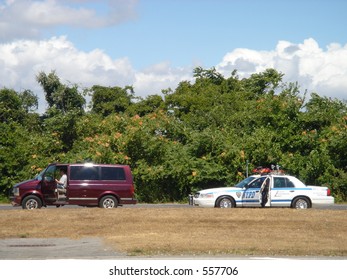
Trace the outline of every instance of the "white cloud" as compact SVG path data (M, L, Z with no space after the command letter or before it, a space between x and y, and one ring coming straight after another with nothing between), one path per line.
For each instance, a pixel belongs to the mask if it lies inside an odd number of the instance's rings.
M0 87L5 87L12 88L18 91L25 89L31 89L39 96L42 106L44 99L44 95L36 80L36 75L41 71L48 73L55 70L62 83L75 83L83 87L89 87L95 84L110 86L116 85L125 86L133 83L135 73L130 64L127 58L122 58L113 60L100 50L96 49L88 53L78 50L64 37L54 37L49 40L43 41L38 41L22 40L7 44L0 45Z
M42 32L58 27L65 26L83 28L97 28L114 25L132 19L136 17L137 0L103 0L99 1L83 0L64 1L52 0L38 0L34 1L26 0L8 0L1 4L0 2L0 41L4 42L17 39L30 38L39 38Z
M180 68L172 67L170 62L163 62L141 70L134 69L129 59L125 57L113 59L102 50L97 49L87 52L79 50L65 37L53 37L47 40L36 41L32 40L21 40L5 44L0 44L0 88L6 87L20 91L28 88L40 97L40 113L45 109L44 94L36 79L36 75L41 71L48 73L55 70L62 83L66 84L70 82L83 88L95 85L123 87L129 85L134 86L136 96L144 97L154 94L160 94L162 89L170 88L174 90L181 81L193 79L193 69L197 65L191 65ZM303 92L306 88L310 92L317 92L319 95L343 99L347 99L347 45L331 44L325 50L321 49L313 39L307 39L301 44L295 44L281 40L273 51L258 51L246 49L237 49L225 55L222 61L216 66L216 70L226 77L230 76L231 72L236 69L240 78L247 77L254 73L258 73L268 68L274 68L285 74L284 81L298 82Z
M129 60L125 57L114 60L101 50L97 49L90 52L84 52L77 49L74 46L66 37L54 37L50 39L42 41L22 40L11 43L0 45L0 88L5 87L14 89L17 91L28 89L32 90L40 98L40 113L45 110L44 93L36 80L37 74L42 71L48 74L53 70L56 72L62 83L66 84L70 83L77 84L82 88L90 87L94 85L111 86L119 86L124 87L128 85L134 86L136 96L145 97L152 94L161 94L161 90L170 87L174 89L182 79L187 80L190 78L192 72L191 68L182 69L170 67L170 63L163 63L155 65L140 72L135 70L132 66Z
M326 50L323 50L314 39L310 38L300 44L296 44L286 41L279 41L274 51L257 51L246 49L237 49L225 55L222 61L216 67L217 71L227 76L236 68L240 77L247 77L256 72L261 72L268 68L274 68L285 74L284 81L293 82L298 82L302 91L307 90L310 92L316 92L320 95L347 100L347 45L343 46L333 43L327 46Z
M143 96L157 94L161 94L162 90L170 88L173 90L177 87L180 82L184 80L192 80L192 67L180 68L172 68L169 62L163 62L158 64L157 64L136 73L135 82L134 81L135 92L140 92L140 95Z

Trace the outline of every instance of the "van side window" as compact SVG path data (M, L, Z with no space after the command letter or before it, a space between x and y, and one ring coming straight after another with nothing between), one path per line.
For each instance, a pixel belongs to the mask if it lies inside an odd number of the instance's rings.
M70 176L70 180L99 180L98 168L97 167L75 166L71 166Z
M101 180L125 180L125 172L123 168L117 167L101 167Z

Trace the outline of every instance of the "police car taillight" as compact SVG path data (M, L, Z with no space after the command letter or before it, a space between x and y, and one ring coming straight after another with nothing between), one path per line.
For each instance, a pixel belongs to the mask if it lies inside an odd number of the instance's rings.
M331 195L331 191L328 187L327 189L327 196L330 196Z

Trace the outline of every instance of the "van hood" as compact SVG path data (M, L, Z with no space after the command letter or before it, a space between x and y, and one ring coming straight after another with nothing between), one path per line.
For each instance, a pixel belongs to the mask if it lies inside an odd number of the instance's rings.
M38 180L34 178L35 179L31 179L24 181L20 182L14 185L14 187L17 187L23 184L26 184L34 182L36 183L40 180Z

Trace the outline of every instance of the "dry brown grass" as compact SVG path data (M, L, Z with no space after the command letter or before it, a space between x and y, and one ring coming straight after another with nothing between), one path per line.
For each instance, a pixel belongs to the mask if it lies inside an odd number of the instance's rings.
M203 254L218 255L234 254L239 255L268 255L347 256L347 216L345 211L311 209L302 211L290 209L234 209L166 208L162 209L142 208L119 208L111 210L94 208L56 209L51 208L32 211L19 210L5 211L0 211L0 238L19 238L66 237L74 239L85 237L99 237L104 239L107 244L130 255L199 255Z

